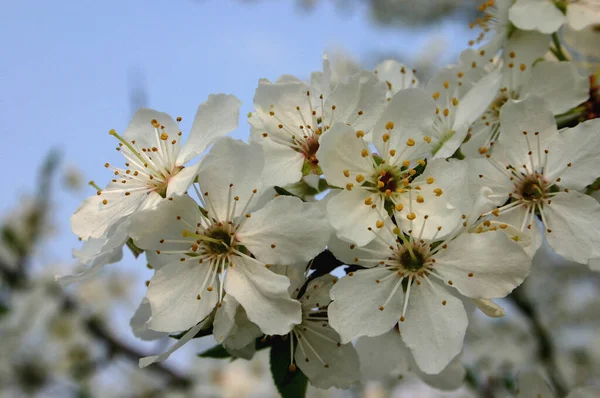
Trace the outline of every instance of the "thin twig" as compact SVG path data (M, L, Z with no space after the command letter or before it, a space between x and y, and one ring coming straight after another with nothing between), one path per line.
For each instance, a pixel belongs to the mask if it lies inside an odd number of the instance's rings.
M538 357L549 376L557 394L560 397L565 397L568 390L565 382L558 368L556 361L556 354L552 338L550 334L542 323L537 309L532 301L528 298L522 286L513 291L508 297L528 320L530 324L532 332L538 343Z

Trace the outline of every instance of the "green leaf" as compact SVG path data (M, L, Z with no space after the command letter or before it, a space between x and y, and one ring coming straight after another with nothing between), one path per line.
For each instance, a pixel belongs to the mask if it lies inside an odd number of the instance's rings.
M270 368L274 382L279 392L283 398L305 398L308 381L307 377L303 374L299 368L296 368L294 372L290 372L290 349L289 340L275 339L270 352Z
M274 190L275 190L277 194L284 196L290 196L298 198L305 202L305 200L304 200L298 196L283 188L278 186L274 186Z
M138 258L140 254L141 254L145 251L144 250L137 247L131 238L129 238L126 243L127 246L131 251L135 258Z
M213 333L213 329L212 325L204 329L202 329L192 338L199 338L207 336L212 334ZM178 340L181 339L189 330L189 329L185 331L177 334L174 334L168 336L170 337Z
M231 357L231 356L224 347L220 344L219 344L203 352L198 354L199 357L210 358L227 358Z

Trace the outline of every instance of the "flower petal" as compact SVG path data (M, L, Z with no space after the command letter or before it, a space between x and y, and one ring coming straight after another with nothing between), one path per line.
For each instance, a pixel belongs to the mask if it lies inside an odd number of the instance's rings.
M228 204L231 200L230 195L239 197L236 215L239 215L255 190L261 189L261 176L264 165L264 159L261 146L255 143L247 144L242 141L233 139L229 137L224 137L215 143L207 155L202 159L198 176L198 183L206 201L210 201L210 206L206 209L214 217L220 221L228 220Z
M566 20L564 14L556 7L552 1L546 0L516 0L515 4L509 9L509 17L511 22L518 28L524 30L535 30L547 34L556 32Z
M134 315L130 320L130 324L133 334L139 339L147 341L152 340L156 340L166 336L168 334L161 332L157 332L149 329L147 323L152 314L150 304L146 298L143 298L141 303Z
M225 279L225 291L230 294L244 307L249 320L259 326L263 333L270 335L276 334L281 335L289 333L293 326L301 322L301 307L299 302L290 298L287 290L290 283L287 277L276 274L255 260L244 257L235 257L234 262L229 266Z
M552 231L545 234L548 243L555 252L568 260L580 263L587 264L590 259L600 257L600 249L598 245L600 241L600 205L594 198L574 191L557 193L551 198L551 203L544 206L543 211L546 221L545 227Z
M295 353L295 359L298 366L315 387L325 389L333 387L345 389L360 379L359 360L356 351L351 343L343 345L338 344L340 340L338 333L325 323L309 321L295 328L295 332L301 337L297 340L297 345Z
M447 243L448 248L435 255L436 262L434 268L443 278L445 282L453 286L463 295L473 298L484 298L488 299L504 297L521 284L530 271L532 261L519 245L502 232L498 231L480 233L462 233L455 239Z
M360 174L366 177L372 175L374 168L370 150L362 138L357 134L355 130L344 124L338 123L333 125L329 131L321 137L320 146L316 155L319 160L319 164L326 176L328 182L333 186L344 187L348 183L356 183L356 176ZM363 156L365 149L367 156Z
M354 189L350 191L343 190L329 200L327 204L327 218L337 232L337 236L342 239L353 242L361 246L365 245L374 239L376 236L373 232L368 230L369 227L375 228L376 222L382 218L379 212L371 207L373 205L366 205L365 202L368 198L373 198L370 192L359 189ZM378 209L383 209L383 200L377 195L372 202Z
M386 333L397 323L402 311L402 287L397 285L401 282L401 277L397 275L395 271L384 268L375 268L353 272L342 278L331 288L330 295L333 301L329 306L329 320L332 327L340 334L342 343L346 343L359 336L376 336ZM386 301L392 296L387 304Z
M573 128L568 129L564 129L548 147L548 160L545 175L551 182L560 176L559 186L573 190L582 191L588 185L594 182L598 175L597 167L600 162L600 119L594 119L579 124Z
M159 131L167 133L169 137L177 137L180 130L178 125L172 117L166 113L147 108L140 108L135 113L131 121L126 130L122 135L125 140L130 142L135 140L135 146L139 148L151 148L159 145L159 135L153 125L152 121L156 120L160 126L165 126ZM177 140L175 151L179 150L180 141Z
M415 160L432 151L432 145L423 139L432 128L436 107L431 95L424 90L415 88L398 91L391 100L373 130L373 143L382 157L387 157L387 150L397 150L396 163L400 163L404 160ZM407 145L409 139L413 139L416 144L411 146ZM390 138L384 143L383 138L384 134L389 134Z
M362 130L366 132L372 129L381 113L384 109L386 104L385 95L386 89L386 85L378 80L375 74L368 72L361 72L353 76L348 77L338 84L325 101L323 112L323 119L324 123L331 125L336 122L342 122L345 124L349 124L356 130Z
M404 373L409 371L412 354L402 340L398 330L393 329L388 332L376 337L360 337L356 344L356 350L360 359L361 369L361 373L366 380L383 380L393 373Z
M420 284L413 283L404 322L399 323L400 332L403 340L410 349L419 368L427 374L439 374L461 351L468 320L462 302L443 287L434 286L426 281Z
M181 149L176 161L176 165L183 165L193 158L193 157L202 153L212 144L217 140L237 128L239 119L239 110L241 105L241 101L233 95L219 94L210 94L206 102L199 105L189 136Z
M155 274L150 282L146 296L151 305L152 316L148 322L148 327L155 331L174 332L188 329L208 316L213 310L217 304L219 287L217 278L210 290L200 291L200 287L211 267L208 263L200 264L192 259L187 259L186 261L162 266Z
M535 95L546 100L549 108L555 115L566 112L587 100L589 96L589 79L579 73L577 67L573 64L569 62L555 62L543 61L535 64L530 78L524 85L522 89L522 95Z
M279 196L267 203L262 209L255 211L240 230L238 234L238 240L245 246L260 260L266 263L274 263L287 265L296 264L309 261L324 249L331 234L331 230L321 207L314 203L304 203L299 198L284 196Z

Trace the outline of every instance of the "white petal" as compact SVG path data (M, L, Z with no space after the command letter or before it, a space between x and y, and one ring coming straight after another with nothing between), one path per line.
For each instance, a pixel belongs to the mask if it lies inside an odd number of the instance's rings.
M389 98L401 90L418 86L419 82L411 69L400 63L394 60L385 60L376 67L374 72L378 75L379 80L386 83L388 90L387 97Z
M502 307L491 300L487 299L473 299L473 301L478 308L486 315L493 318L499 318L505 316L506 314L505 310Z
M558 184L561 188L581 191L588 185L594 182L598 175L597 167L600 162L600 119L594 119L579 124L573 128L563 130L548 147L549 152L545 175L551 181L559 177L562 179ZM571 164L570 168L567 164Z
M356 350L360 359L361 369L361 373L366 380L383 380L393 373L404 373L409 371L410 358L413 356L410 351L403 342L399 333L395 328L388 332L376 337L360 337L356 344Z
M127 222L121 222L114 225L107 233L107 235L101 238L94 238L84 242L82 249L73 249L73 255L80 263L89 266L85 270L76 274L64 276L57 278L57 282L63 287L73 283L89 279L100 271L104 265L114 263L120 261L123 256L123 246L128 239L127 228Z
M216 279L210 291L206 290L200 291L201 284L205 279L211 267L208 263L200 264L194 259L171 264L162 267L156 272L150 282L146 296L151 305L152 315L148 323L149 328L157 331L174 332L188 329L208 316L217 304L219 287Z
M289 265L307 262L324 249L332 233L324 213L318 205L313 203L304 203L298 198L286 196L279 196L270 201L261 209L253 213L238 233L238 239L245 246L260 260L266 263L273 263Z
M335 256L338 259L346 264L356 264L371 268L375 263L369 260L385 258L392 255L389 248L390 245L395 246L397 237L391 232L395 226L390 217L385 220L386 227L378 230L378 234L383 239L375 239L363 246L359 246L353 243L340 239L334 235L329 239L328 248Z
M320 142L320 146L317 152L317 156L320 165L330 185L341 187L345 187L347 183L353 183L357 185L356 180L356 176L361 174L365 177L369 177L373 172L373 162L370 151L363 139L358 137L355 130L344 124L339 123L333 125L331 129L323 136ZM362 156L362 150L367 150L368 156ZM344 170L347 170L348 177L345 176Z
M448 242L448 248L435 256L436 261L434 269L443 277L445 282L452 285L463 295L473 298L497 298L504 297L516 287L521 284L530 271L531 261L529 257L518 244L499 231L492 231L481 233L463 233L452 241Z
M386 90L386 85L378 80L374 73L362 72L347 78L337 85L330 95L325 101L325 107L323 110L323 120L326 125L332 125L337 122L342 122L345 124L349 124L356 130L362 130L366 132L372 129L381 113L384 109L386 104L385 96Z
M295 359L298 366L315 387L325 389L333 387L344 389L348 387L359 380L360 375L358 355L351 343L344 345L339 345L339 335L325 323L308 321L299 326L295 330L302 334L297 343L295 354Z
M482 213L492 209L494 207L503 205L509 198L508 194L513 192L514 186L507 173L501 172L498 168L493 165L491 161L485 158L468 158L469 188L473 197L475 197L481 193L481 187L487 187L491 189L493 195L503 195L498 197L489 198L490 204L488 207L484 207L480 209Z
M413 366L413 371L426 383L431 386L440 390L447 391L453 391L462 386L466 375L466 370L462 364L458 355L438 374L428 374L420 371L417 366Z
M515 85L512 87L517 87L519 82L524 82L530 75L531 71L531 67L536 60L544 56L548 51L550 40L550 35L545 34L535 31L531 31L515 30L508 41L503 52L504 60L507 65L511 60L510 54L514 53L515 57L512 61L519 69L521 64L527 65L525 73L519 74L516 69L512 70L504 70L508 73L512 73Z
M468 321L462 302L451 294L444 288L440 286L433 287L425 280L420 285L413 283L404 322L399 322L400 332L403 340L410 349L419 368L430 375L440 373L461 350Z
M224 137L214 144L209 153L202 159L198 177L198 182L202 193L206 196L205 200L211 204L207 209L211 215L221 221L227 220L227 202L231 202L230 195L230 184L234 184L231 188L231 197L239 196L236 216L241 212L255 190L261 189L261 176L264 165L264 159L261 146L257 144L247 144L239 140L235 140L229 137Z
M540 169L544 161L544 150L557 133L556 122L547 102L539 97L532 96L517 102L510 100L502 107L500 113L501 133L494 148L494 154L498 152L501 156L505 156L512 166L519 167L524 164L530 169ZM527 137L522 133L527 131ZM539 131L539 136L534 134ZM528 154L531 149L532 155ZM537 144L539 139L539 147Z
M448 161L441 159L437 159L428 163L424 173L416 179L411 185L420 187L421 189L414 189L402 197L400 201L404 207L401 216L396 218L404 231L412 230L418 237L420 233L423 239L432 239L435 234L438 238L442 238L455 230L462 222L462 214L467 215L471 207L471 199L468 188L467 169L467 162L452 159ZM417 218L413 221L408 220L405 215L412 211ZM434 181L431 185L426 182L428 177L433 177ZM426 214L428 216L425 227L421 228ZM441 225L442 231L437 230Z
M365 204L365 200L372 196L370 192L359 189L354 189L350 191L344 190L331 198L327 204L327 218L336 231L339 238L353 242L361 246L366 244L373 240L376 236L373 232L368 230L369 227L375 228L376 222L382 219L379 211L375 210L370 206ZM379 209L383 209L383 201L377 196L373 202Z
M570 3L567 8L567 21L572 28L576 30L581 30L591 25L600 23L600 9L597 3L595 5L593 0L588 1L590 2Z
M290 298L287 290L290 283L287 277L276 274L257 262L243 257L235 257L233 266L229 266L225 280L225 291L230 294L244 307L249 320L259 326L264 333L270 335L276 334L281 335L289 333L293 326L301 322L301 307L299 302Z
M513 6L509 10L509 17L512 23L518 28L524 30L536 30L543 33L553 33L557 31L565 21L565 15L549 0L517 0Z
M189 341L205 326L203 323L199 323L199 324L190 329L188 332L164 353L160 355L156 356L152 356L141 358L139 361L139 367L142 368L146 367L156 362L164 361L175 351L180 348Z
M182 234L184 230L190 230L190 225L194 226L198 223L203 221L198 205L193 199L186 195L162 201L154 210L149 210L141 211L132 216L129 228L129 233L135 244L142 249L171 251L175 250L184 251L188 250L195 241L193 237L184 238Z
M464 96L460 98L456 111L454 126L455 130L463 129L467 130L484 112L495 97L500 88L501 78L500 72L496 71L487 75L477 82ZM463 136L461 140L456 147L457 148L465 137Z
M122 135L125 140L130 142L135 140L135 146L139 148L150 148L159 146L160 140L156 131L151 120L156 120L160 126L164 126L164 130L160 128L160 133L165 132L172 138L177 137L180 130L177 124L170 115L152 109L144 108L140 108L135 113L131 121L126 130ZM176 144L176 151L179 151L179 139Z
M179 165L185 164L195 156L201 154L212 144L218 139L232 131L238 127L239 115L239 110L241 105L241 101L233 95L217 94L218 95L210 94L206 102L199 105L189 136L185 143L181 148L176 164Z
M415 88L398 91L391 100L373 130L373 143L382 157L387 158L387 151L393 149L397 151L398 164L406 159L414 160L432 151L432 145L423 140L427 132L431 131L436 108L435 103L430 94L424 90ZM389 134L390 138L385 146L382 139L384 134ZM410 137L417 143L413 146L408 146L407 141ZM390 121L394 124L393 129L387 130Z
M550 205L544 205L543 211L547 222L546 227L552 230L544 234L550 246L556 253L569 260L584 264L587 264L590 259L600 257L600 249L598 245L600 241L600 205L595 199L577 192L571 191L567 193L558 193L552 197Z
M218 343L222 343L229 350L242 350L249 345L254 346L255 339L263 334L259 327L248 320L245 310L239 304L231 295L226 295L222 302L222 306L217 308L213 325L213 333L215 338Z
M566 112L587 100L589 96L589 78L580 74L576 66L569 62L555 62L543 61L535 64L533 68L531 76L527 83L522 87L522 95L535 95L546 100L549 108L555 115Z
M301 303L303 310L308 311L316 307L320 307L327 306L331 300L329 292L336 282L337 282L338 278L330 274L327 274L310 281L303 295L299 299Z
M181 195L185 194L188 189L194 181L198 173L200 167L200 163L183 168L179 173L169 179L166 195L168 197L175 195Z
M330 291L330 295L333 301L328 308L330 325L340 334L342 343L346 343L359 336L377 336L387 332L397 323L402 311L402 286L397 286L401 278L393 270L382 268L376 268L365 270L360 270L347 275L339 280ZM385 303L393 292L393 295L387 304Z
M265 158L265 164L263 172L262 179L265 185L278 186L282 187L300 181L302 177L302 170L305 159L304 155L287 146L276 143L266 137L261 136L263 135L251 134L251 140L262 145Z
M148 328L147 323L151 315L151 308L150 304L146 298L143 298L141 303L134 315L130 320L130 324L133 334L138 338L142 340L156 340L166 336L166 333L158 332L152 330Z
M71 226L74 233L78 236L85 240L92 238L101 238L114 225L124 217L129 215L138 209L148 197L147 192L139 191L133 192L127 197L120 183L109 183L105 189L101 191L101 195L94 195L89 197L82 203L71 217ZM102 202L106 199L106 205Z
M600 258L594 258L589 260L588 265L592 271L600 271Z

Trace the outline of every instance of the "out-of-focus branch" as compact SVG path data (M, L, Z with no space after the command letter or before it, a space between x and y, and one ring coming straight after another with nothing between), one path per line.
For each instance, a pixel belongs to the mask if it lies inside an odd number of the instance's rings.
M18 289L26 289L32 286L27 270L32 251L41 239L45 221L50 207L51 187L52 179L59 163L59 154L52 151L43 164L34 205L34 209L25 219L27 230L27 242L13 242L12 248L17 256L16 266L12 267L0 260L0 276L9 288ZM107 347L110 357L120 355L133 361L137 365L139 359L148 355L120 341L107 330L99 319L91 317L83 320L85 327L91 335ZM159 362L148 369L161 373L169 379L169 385L173 387L186 387L192 384L190 379L177 373ZM61 289L59 299L62 303L62 307L71 311L79 311L79 304Z
M555 348L550 334L542 323L537 309L535 305L527 296L523 286L520 286L511 293L508 297L527 319L529 321L532 332L538 343L538 358L544 367L555 389L556 394L560 397L566 396L568 390L565 382L557 366Z

